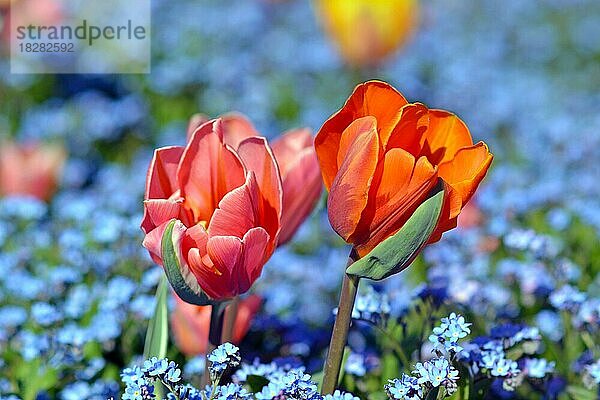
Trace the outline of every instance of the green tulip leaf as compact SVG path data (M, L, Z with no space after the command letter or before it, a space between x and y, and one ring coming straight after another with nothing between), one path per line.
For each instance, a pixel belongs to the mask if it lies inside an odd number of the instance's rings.
M444 190L441 180L429 197L420 205L397 233L381 242L369 253L349 266L346 271L350 275L377 280L381 280L402 271L409 266L426 244L438 223L444 203Z
M154 313L149 323L146 335L143 354L145 360L154 357L163 358L166 356L168 340L168 327L167 304L167 292L168 292L166 279L163 276L158 286L155 297L156 301Z
M188 303L196 305L210 305L214 303L201 289L195 277L189 269L187 265L183 264L179 261L178 252L179 247L178 244L185 228L181 222L177 220L171 220L168 224L163 234L161 245L163 266L168 280L175 293L183 300Z

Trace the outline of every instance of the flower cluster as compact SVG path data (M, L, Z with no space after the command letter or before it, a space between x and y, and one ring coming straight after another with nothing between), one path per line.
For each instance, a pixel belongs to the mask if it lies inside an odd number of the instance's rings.
M159 382L177 394L181 393L184 389L179 383L181 380L181 371L175 363L166 359L160 359L154 357L145 361L142 368L139 367L125 368L121 374L122 381L126 385L124 393L122 397L123 400L140 400L155 399L155 383Z
M241 363L241 358L238 347L230 343L225 343L220 345L209 354L207 358L211 363L210 368L211 375L219 376L227 369L236 367Z
M262 364L257 360L252 364L240 364L240 355L237 347L229 343L225 343L216 348L207 358L210 362L211 384L200 390L181 381L181 371L175 363L166 359L159 359L155 357L145 361L142 367L125 368L121 373L122 381L126 385L122 400L156 400L155 385L158 381L169 390L167 394L167 400L254 400L359 400L353 394L337 390L332 394L323 396L318 393L317 385L311 380L311 376L305 373L303 368L294 368L288 364L278 366L275 362L268 364ZM248 392L243 385L249 376L266 378L266 383L255 393ZM219 384L224 371L229 368L234 368L241 367L233 374L233 383Z
M458 388L459 373L453 364L454 359L458 352L462 351L462 347L458 345L459 340L465 338L470 332L471 323L465 321L464 317L453 312L447 317L442 318L440 325L434 328L429 340L434 346L433 350L439 356L430 360L416 363L412 375L402 374L401 378L390 380L385 386L385 391L390 399L399 400L420 400L426 398L432 390L443 391L445 397L451 396Z
M390 303L388 297L385 293L380 293L375 290L373 286L368 286L368 289L364 292L357 295L352 313L352 318L354 319L367 321L376 325L381 325L385 326L385 324L390 315L391 309Z
M440 348L444 349L453 355L462 350L462 347L458 345L458 341L464 338L471 333L469 326L472 324L466 322L463 316L452 313L449 316L441 319L441 324L433 329L433 333L429 337L429 341L433 344L435 352L440 352Z

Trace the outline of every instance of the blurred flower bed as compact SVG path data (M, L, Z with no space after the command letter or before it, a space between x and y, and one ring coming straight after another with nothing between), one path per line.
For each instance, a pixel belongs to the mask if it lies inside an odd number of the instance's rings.
M316 131L358 82L376 77L392 83L409 98L456 112L469 126L474 137L488 142L497 157L481 189L461 216L460 227L426 250L410 269L379 283L363 282L355 307L342 380L343 389L362 399L418 398L408 396L412 384L453 387L455 380L473 378L474 387L490 399L597 399L600 380L600 185L600 112L600 3L590 0L524 2L483 0L478 2L422 1L420 27L402 51L377 67L347 67L320 28L311 4L301 1L176 1L153 1L153 73L139 76L11 75L7 56L0 59L0 138L24 143L39 142L64 147L66 156L57 190L48 202L29 197L8 195L0 198L0 399L115 399L134 382L122 369L141 376L155 370L141 359L147 322L154 311L154 292L162 273L141 246L142 203L146 171L155 147L185 143L188 118L198 111L213 117L235 109L249 116L261 134L271 138L288 129L307 126ZM240 344L241 366L228 365L234 387L214 398L246 398L238 392L249 376L266 378L262 400L282 393L293 399L299 386L308 393L323 364L348 249L330 228L322 200L291 242L275 252L252 291L263 300ZM171 340L167 358L178 363L184 380L199 387L205 357L184 355ZM448 340L453 328L461 340Z

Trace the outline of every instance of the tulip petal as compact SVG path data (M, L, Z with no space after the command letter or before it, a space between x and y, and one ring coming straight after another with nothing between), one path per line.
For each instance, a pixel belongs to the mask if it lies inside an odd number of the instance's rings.
M298 228L311 212L318 200L320 196L322 188L321 176L316 155L313 148L309 147L300 152L296 161L288 166L289 169L283 180L283 206L281 224L282 228L279 237L278 244L282 245L289 241Z
M260 227L250 229L243 238L243 254L240 265L238 267L237 275L240 279L238 285L239 294L244 293L249 289L252 284L260 275L265 262L269 259L272 253L268 250L271 239L267 231ZM242 279L243 275L248 280Z
M180 146L172 146L170 147L165 147L155 150L154 155L149 168L147 176L145 198L146 200L153 199L167 199L179 188L176 176L176 172L180 161L184 151L184 148Z
M191 210L196 221L209 221L220 200L230 191L242 185L245 180L245 170L240 160L234 151L223 143L223 128L220 120L213 120L203 125L195 131L184 151L177 174L181 192L181 196L185 199L184 205Z
M228 145L237 150L242 141L248 137L257 136L261 136L252 123L245 115L236 112L232 112L220 116L223 121L224 135L224 142Z
M347 240L354 232L361 218L361 214L367 205L371 183L379 160L379 141L374 119L372 119L371 129L362 131L349 147L338 173L332 183L328 203L328 213L330 222L334 230L343 238ZM350 132L358 128L364 128L363 121L357 120L346 129ZM352 132L347 134L353 136Z
M208 267L203 260L201 265L197 264L194 273L199 281L200 285L210 298L222 300L230 298L236 295L235 286L235 276L231 273L236 270L242 251L242 242L240 238L229 236L217 236L209 238L207 245L208 260L215 265Z
M373 184L369 202L354 235L350 239L355 245L358 252L361 257L370 251L379 243L399 230L425 198L437 182L437 174L435 169L424 156L415 161L411 154L401 149L392 149L386 154L384 163L380 165L376 174L377 181Z
M391 131L388 138L384 139L382 137L382 142L386 143L385 149L400 148L406 150L417 158L420 154L422 137L427 129L429 119L428 116L428 110L426 106L420 103L412 103L406 105L399 110L397 122ZM382 132L379 136L383 136Z
M291 167L291 165L297 161L300 152L307 148L312 148L313 140L310 129L306 128L301 128L288 131L276 138L271 144L272 150L278 165L283 180Z
M157 226L162 224L170 219L177 218L180 214L182 199L172 200L158 199L144 200L144 218L141 225L142 229L145 233L148 233Z
M260 226L264 227L272 238L276 241L280 228L282 204L282 185L279 170L273 154L264 137L250 137L240 143L238 153L248 171L253 171L256 178L262 199L260 206L259 218Z
M350 124L344 131L341 138L337 155L337 164L340 169L344 161L350 148L354 143L359 135L360 135L366 131L373 130L377 132L377 121L375 117L370 116L366 116L357 119Z
M485 143L480 142L473 146L464 148L457 151L453 159L439 165L439 174L442 179L452 187L452 192L450 197L458 197L460 200L461 207L468 202L485 176L491 164L493 157ZM450 213L450 218L456 217L460 211L460 208L457 211L455 206ZM459 203L455 199L455 204Z
M192 115L188 123L187 134L187 141L189 141L196 130L205 123L209 121L209 119L206 115L199 113Z
M161 265L163 264L161 254L161 243L163 234L167 226L170 221L165 221L164 223L147 232L143 240L142 246L148 250L152 259L156 264Z
M216 268L221 274L205 274L199 278L201 285L212 298L223 299L230 298L236 295L245 293L260 274L264 264L271 254L268 249L272 241L268 234L263 228L258 227L250 230L244 235L243 239L231 236L216 236L209 239L207 246L208 253Z
M211 300L207 296L203 289L200 285L195 274L192 270L184 254L185 243L187 228L179 220L172 220L168 222L163 234L161 246L161 255L163 259L163 265L165 273L172 287L179 297L189 303L200 305L204 305L211 304Z
M343 132L355 119L367 116L372 116L376 118L380 132L383 138L389 137L389 133L396 124L399 116L397 111L407 103L406 99L395 89L387 83L379 81L370 81L357 86L350 97L339 111L327 120L319 131L315 139L315 145L325 185L329 191L338 171L337 157Z
M463 121L454 114L443 110L428 110L429 124L427 130L422 139L422 149L421 154L427 156L430 161L435 165L451 160L459 149L472 146L473 144L469 130Z
M240 343L246 335L256 314L259 310L263 300L257 295L251 295L244 299L241 299L238 310L237 316L235 320L233 335L233 343ZM229 311L226 308L226 313Z
M245 184L226 194L220 202L212 217L208 230L210 237L217 236L235 236L241 239L247 231L257 226L259 222L260 204L260 194L257 182L253 171L248 171Z
M176 345L181 352L188 356L193 356L203 354L206 350L210 322L211 306L196 306L185 302L175 295L175 308L170 319L170 323Z

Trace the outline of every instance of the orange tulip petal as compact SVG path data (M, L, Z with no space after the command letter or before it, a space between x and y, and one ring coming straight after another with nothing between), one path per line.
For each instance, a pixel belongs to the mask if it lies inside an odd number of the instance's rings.
M354 144L358 136L367 131L373 130L377 133L377 121L375 117L370 116L366 116L357 119L350 124L343 132L339 145L337 156L337 165L339 170L346 157L350 147Z
M145 198L147 199L167 199L179 188L176 176L176 172L180 161L184 151L184 148L180 146L172 146L170 147L165 147L155 150L154 155L149 168L147 176Z
M384 140L386 144L385 149L401 148L407 151L417 158L420 154L421 148L420 142L423 135L426 132L429 120L428 115L428 110L426 106L420 103L413 103L403 106L398 112L398 116L397 121L389 135L389 139Z
M241 239L248 230L257 226L260 212L259 208L260 204L259 198L260 194L257 182L253 171L249 171L247 175L245 184L237 188L226 194L220 202L212 217L208 228L209 236L235 236Z
M209 221L216 207L225 194L242 185L245 180L245 171L240 159L222 140L223 134L222 124L220 120L214 120L203 125L195 131L183 154L177 174L181 192L181 196L185 199L185 206L191 210L196 221Z
M248 137L257 136L261 136L252 123L245 115L236 112L232 112L223 115L220 117L223 121L224 135L224 142L236 150L242 141Z
M395 89L387 83L379 81L370 81L357 86L350 97L341 109L326 121L319 131L315 139L315 146L321 168L325 186L329 190L338 171L337 155L339 151L339 147L343 132L355 119L366 116L376 117L382 137L388 137L389 133L397 121L399 109L407 103L406 99Z
M241 142L239 146L238 153L248 171L253 171L260 190L262 201L260 205L259 221L273 239L276 239L280 229L280 225L282 205L282 184L280 175L275 158L265 138L261 137L250 137Z
M379 159L379 141L374 119L366 119L372 121L370 128L361 132L349 147L339 171L331 185L331 190L328 200L328 213L330 222L333 228L342 238L347 239L353 234L361 218L361 215L367 204L369 196L369 192L374 173ZM363 120L357 120L350 125L344 135L353 136L353 129L364 128Z
M233 333L233 339L234 343L239 343L246 335L250 327L254 317L261 307L262 299L256 295L252 295L240 300L238 311L238 313L235 321ZM229 311L226 308L226 313Z
M206 350L210 322L211 306L196 306L185 302L176 295L174 295L175 301L175 308L170 319L170 323L176 345L181 352L188 356L193 356L203 354Z
M422 154L427 155L428 159L435 165L451 160L459 149L473 145L470 133L464 122L454 114L443 110L429 110L429 125L421 141L423 147Z
M478 186L485 176L491 164L493 157L485 143L480 142L473 146L464 148L457 151L453 159L439 165L439 174L442 179L449 184L459 197L461 201L461 208L471 198ZM451 218L456 217L457 213L451 212Z
M424 156L415 161L411 154L401 149L392 149L386 155L382 170L379 174L375 193L371 194L369 203L361 221L360 226L351 240L355 243L360 256L363 256L369 252L379 243L399 230L437 182L437 174L435 169ZM395 182L394 177L398 177Z

